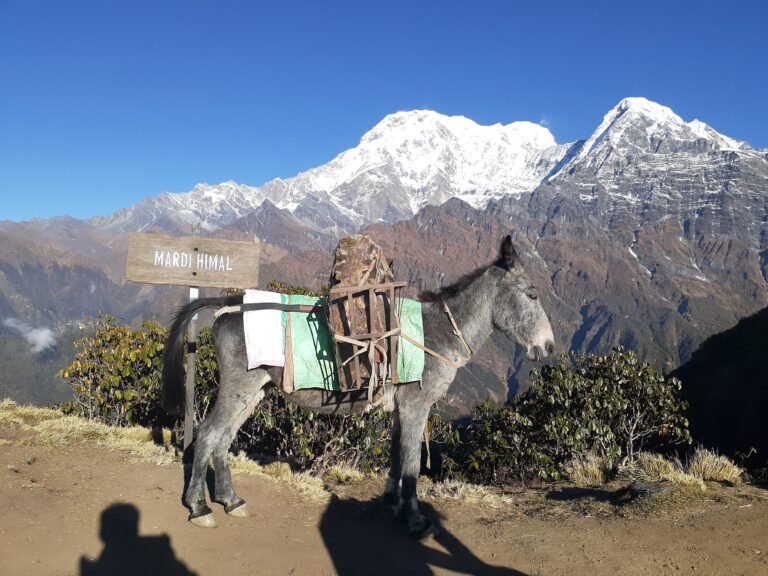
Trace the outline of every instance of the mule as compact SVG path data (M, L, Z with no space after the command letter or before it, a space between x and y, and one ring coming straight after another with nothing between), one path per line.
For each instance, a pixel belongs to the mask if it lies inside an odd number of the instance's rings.
M422 439L430 409L435 402L445 395L458 371L497 329L524 348L529 359L542 360L554 353L554 339L551 325L538 297L538 292L522 268L511 238L507 236L502 242L499 259L437 292L421 294L425 346L441 356L426 354L422 383L398 384L395 390L390 468L384 496L414 536L429 534L433 527L419 510L416 489L421 460ZM199 426L194 444L191 476L182 500L190 512L189 520L200 526L214 526L215 522L205 497L205 479L211 457L215 475L213 499L230 515L247 516L246 503L234 492L227 457L229 448L239 428L252 413L269 385L280 385L283 368L265 367L247 370L242 312L218 316L213 326L213 337L219 365L220 379L218 397L210 413ZM183 366L184 333L190 320L201 308L240 305L243 296L198 299L181 308L175 317L164 349L163 394L165 407L171 413L182 413L185 400ZM344 413L363 411L369 401L366 394L351 397L319 390L297 390L284 396L290 401L318 411Z

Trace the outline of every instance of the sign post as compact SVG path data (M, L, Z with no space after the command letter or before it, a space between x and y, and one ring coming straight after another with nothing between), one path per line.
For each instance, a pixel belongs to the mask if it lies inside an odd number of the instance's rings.
M188 325L187 336L187 366L185 388L185 398L184 437L184 451L191 445L194 432L194 392L196 365L197 314L195 314ZM189 287L189 299L190 303L196 300L199 295L199 288L195 287Z
M190 303L198 298L200 287L252 289L258 285L261 246L257 243L213 239L196 237L172 237L150 234L135 233L129 235L126 279L131 282L190 286ZM184 449L190 445L193 437L194 405L195 350L197 331L196 314L188 326L188 346L186 384L186 407L184 423Z

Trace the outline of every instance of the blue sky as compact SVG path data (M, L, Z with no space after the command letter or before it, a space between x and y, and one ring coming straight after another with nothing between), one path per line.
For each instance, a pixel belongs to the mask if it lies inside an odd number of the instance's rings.
M257 185L320 165L351 146L386 114L401 110L426 108L488 124L527 120L546 123L559 143L588 137L608 110L625 96L644 96L672 108L687 121L697 117L725 134L768 149L767 2L686 0L542 1L388 1L105 0L0 0L0 219L21 220L65 214L83 218L108 213L164 191L185 192L199 182L215 183L228 180Z

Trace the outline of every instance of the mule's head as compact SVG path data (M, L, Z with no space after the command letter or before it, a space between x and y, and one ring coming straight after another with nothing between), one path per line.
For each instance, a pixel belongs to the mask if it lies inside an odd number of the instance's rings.
M519 345L525 348L527 357L532 360L543 360L554 353L554 337L550 322L542 306L537 289L531 282L522 267L512 241L511 236L507 236L502 243L500 257L492 271L497 278L497 289L492 312L494 325Z

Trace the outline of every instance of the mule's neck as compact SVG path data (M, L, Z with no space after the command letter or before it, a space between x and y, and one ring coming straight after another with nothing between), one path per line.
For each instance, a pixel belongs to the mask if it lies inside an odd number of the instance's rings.
M485 276L481 276L460 293L449 299L444 300L465 340L470 347L473 353L477 352L492 334L493 330L492 304L494 300L494 288ZM443 300L439 299L432 303L430 312L433 317L433 321L451 323L443 307ZM450 347L457 351L459 357L464 357L469 360L466 350L458 337L451 334L452 342Z

